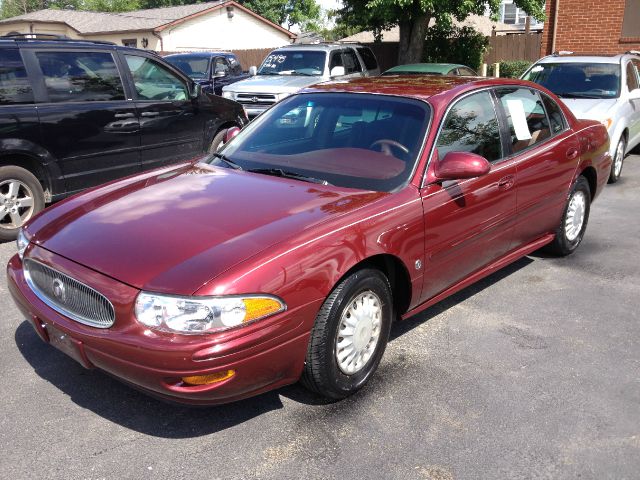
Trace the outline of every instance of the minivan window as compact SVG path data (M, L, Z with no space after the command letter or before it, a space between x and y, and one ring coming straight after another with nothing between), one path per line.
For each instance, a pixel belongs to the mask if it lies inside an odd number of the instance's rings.
M50 52L42 51L35 54L41 69L50 102L106 101L121 100L125 98L122 82L118 70L111 53L103 52L74 52L64 51Z
M125 55L126 61L132 75L138 98L142 100L148 100L165 101L170 100L175 101L188 100L188 91L185 82L167 69L158 62L145 57L129 55Z
M345 74L349 75L350 74L362 72L362 68L358 59L354 51L350 49L345 50L343 55L343 59L345 70Z
M634 67L632 63L630 61L627 65L627 70L626 68L627 76L627 85L629 92L630 92L638 88L638 80L636 76L636 72Z
M26 73L19 51L16 49L0 49L0 105L34 103L32 88Z
M535 90L523 88L501 88L496 90L497 95L501 102L507 117L512 153L516 153L543 141L551 136L548 120L540 97Z
M378 68L377 60L376 60L375 56L371 50L367 47L357 47L357 50L361 57L365 65L367 70L374 70Z

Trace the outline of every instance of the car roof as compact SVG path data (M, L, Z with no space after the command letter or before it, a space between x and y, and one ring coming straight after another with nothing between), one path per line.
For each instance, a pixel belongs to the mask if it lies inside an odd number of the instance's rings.
M164 56L164 58L177 58L198 57L202 57L225 56L231 56L235 54L225 51L207 51L205 52L189 52L169 54Z
M414 64L399 65L388 69L385 73L404 72L427 73L435 73L444 74L455 68L466 67L465 65L449 63L418 63Z
M544 57L535 63L589 63L612 64L619 64L624 57L628 57L632 56L627 54L605 55L570 54L555 54Z
M287 45L274 49L274 51L287 50L314 50L329 51L341 48L350 47L354 48L358 47L362 47L364 46L359 44L353 43L319 43L315 44L293 44Z
M474 89L496 86L511 85L540 88L540 86L531 82L516 79L454 76L429 76L399 75L396 76L362 77L324 82L303 89L301 93L322 92L332 92L339 93L344 92L382 94L425 100L429 98L449 91L452 97Z

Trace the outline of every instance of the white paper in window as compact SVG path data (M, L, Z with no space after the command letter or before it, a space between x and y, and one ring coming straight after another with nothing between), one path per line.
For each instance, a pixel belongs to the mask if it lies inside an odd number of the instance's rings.
M522 101L518 99L507 99L506 103L511 117L517 139L520 140L530 140L532 137L527 123L525 110Z

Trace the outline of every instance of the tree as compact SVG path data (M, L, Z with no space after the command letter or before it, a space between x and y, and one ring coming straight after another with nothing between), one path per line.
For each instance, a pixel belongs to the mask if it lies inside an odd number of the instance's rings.
M303 31L311 27L316 29L321 17L321 12L319 4L314 0L239 0L239 3L274 23L285 26L290 30L295 25L299 25Z
M400 32L398 60L400 64L420 62L426 35L431 19L440 25L450 24L453 18L461 21L471 14L484 14L488 9L495 17L500 7L501 0L343 0L343 8L339 11L340 23L359 26L362 30L373 30L377 40L381 37L382 31L398 25ZM540 20L544 19L544 0L514 0L515 4L534 17Z

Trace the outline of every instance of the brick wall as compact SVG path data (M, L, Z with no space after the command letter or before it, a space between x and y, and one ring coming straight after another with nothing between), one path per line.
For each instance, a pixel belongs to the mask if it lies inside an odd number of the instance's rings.
M621 38L622 25L626 0L560 0L558 16L555 51L566 50L578 53L596 53L611 54L622 53L629 50L640 50L640 38ZM541 55L547 55L552 53L552 41L555 3L559 0L547 0L546 5L546 19L541 48Z

